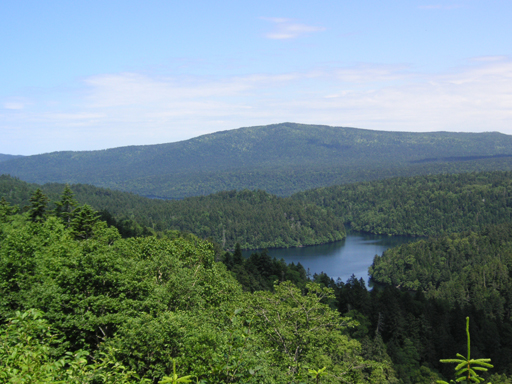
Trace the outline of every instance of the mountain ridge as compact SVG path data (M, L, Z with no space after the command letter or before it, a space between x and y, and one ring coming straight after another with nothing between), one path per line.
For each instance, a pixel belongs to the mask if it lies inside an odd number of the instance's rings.
M15 155L5 154L0 153L0 162L11 160L17 158L24 157L20 155Z
M262 189L281 195L289 195L300 190L329 185L388 177L430 173L512 169L512 137L498 132L474 133L431 132L427 133L375 131L365 129L291 123L283 123L264 126L246 127L203 135L180 142L149 145L138 145L93 151L65 151L29 156L0 163L0 174L9 174L29 182L89 183L98 186L165 198L179 198L234 189ZM456 160L446 161L447 156Z

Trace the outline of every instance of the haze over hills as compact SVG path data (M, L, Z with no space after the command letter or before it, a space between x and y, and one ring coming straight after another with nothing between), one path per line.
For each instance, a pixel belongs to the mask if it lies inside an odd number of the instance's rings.
M0 154L0 162L1 162L13 159L23 157L20 155L14 155L4 154Z
M512 136L495 132L483 133L454 133L442 132L420 133L375 131L352 128L283 123L273 125L242 128L205 135L181 142L154 145L122 147L98 151L59 152L23 157L0 163L0 174L9 174L29 182L85 183L150 196L173 198L207 194L222 190L241 189L262 189L278 195L287 195L310 188L397 176L407 176L423 174L512 169Z

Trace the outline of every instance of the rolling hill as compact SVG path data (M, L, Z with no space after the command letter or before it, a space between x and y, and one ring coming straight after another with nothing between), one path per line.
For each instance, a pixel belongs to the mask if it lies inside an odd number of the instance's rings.
M512 172L495 171L491 172L466 173L443 175L431 175L401 178L395 178L320 188L297 193L292 198L330 210L354 230L378 234L420 236L438 236L453 232L473 231L477 232L490 225L508 224L512 222Z
M102 213L104 219L121 225L120 231L124 235L133 236L147 232L148 227L153 232L179 231L192 233L203 239L210 238L226 249L234 249L237 242L244 249L257 249L281 247L291 247L320 244L340 240L345 237L345 230L342 220L330 212L315 205L306 203L287 197L278 197L262 191L227 191L205 196L190 197L180 200L151 199L130 193L111 190L84 184L79 184L70 186L79 204L88 204ZM30 184L6 175L0 175L0 199L19 207L25 212L30 204L30 197L38 187L44 192L52 202L59 201L66 185L51 183L43 185ZM0 222L2 219L2 205L0 200ZM47 209L54 210L55 204L51 203ZM142 227L147 227L145 232Z
M50 182L69 183L85 183L135 193L146 196L166 198L182 198L187 196L204 195L224 190L241 189L260 189L283 196L311 188L391 177L429 174L512 169L512 136L495 132L485 133L454 133L442 132L420 133L375 131L352 128L284 123L272 125L242 128L205 135L181 142L142 146L130 146L97 151L56 152L13 159L0 163L0 174L9 174L25 181L42 184Z
M23 157L19 155L12 155L4 154L0 154L0 162L7 161L7 160L11 160L13 159Z

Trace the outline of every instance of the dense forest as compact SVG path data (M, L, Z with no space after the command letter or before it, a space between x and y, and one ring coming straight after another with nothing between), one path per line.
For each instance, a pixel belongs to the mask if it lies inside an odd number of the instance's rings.
M197 238L157 238L153 236L123 239L116 230L100 220L88 205L73 207L73 195L64 191L53 214L47 210L48 198L38 189L31 195L29 211L23 213L3 200L0 207L0 377L3 382L45 382L88 383L171 382L174 373L180 376L190 375L202 383L278 383L301 382L322 378L322 382L376 383L396 380L390 360L365 356L360 342L349 333L356 323L349 318L340 316L329 304L334 298L333 290L308 281L303 289L278 278L272 290L246 293L222 263L215 262L212 245Z
M374 131L354 128L285 123L265 126L243 128L209 134L180 142L155 145L122 147L98 151L59 152L23 157L0 162L0 174L9 174L25 181L41 184L51 182L75 184L81 183L136 193L140 195L167 198L180 198L207 194L228 190L259 189L282 196L312 188L392 177L440 173L453 173L496 170L512 170L512 136L496 133L458 133L440 132L422 133Z
M146 198L132 194L80 184L71 186L79 202L88 204L101 212L105 220L118 228L124 237L171 230L187 231L203 238L209 238L225 247L232 250L237 242L244 249L256 249L310 245L324 243L342 239L345 235L344 223L355 230L379 234L425 236L481 229L488 225L512 222L512 216L512 172L490 172L421 176L405 178L398 178L315 189L299 193L289 198L278 197L262 191L226 191L207 196L195 197L172 201ZM30 195L38 186L5 175L0 177L0 195L12 204L26 206ZM55 201L64 187L64 185L52 183L40 187Z
M471 358L490 358L494 367L486 377L486 382L510 384L512 372L512 322L510 317L498 318L478 308L471 301L460 305L441 298L427 298L422 290L414 291L388 286L368 290L363 280L351 279L345 283L331 281L325 276L317 276L317 280L330 287L334 287L338 308L341 314L358 320L361 326L353 333L372 354L379 353L390 358L397 376L401 382L410 384L423 383L434 383L442 376L448 379L453 379L454 367L440 362L441 359L454 358L457 353L466 353L467 338L464 329L465 318L470 317L471 343Z
M414 384L453 378L453 367L439 361L466 350L465 318L469 316L473 358L491 358L494 369L481 375L494 384L512 383L512 203L509 195L512 171L399 178L318 189L283 198L261 191L226 191L207 196L168 201L85 185L30 184L9 176L0 177L0 382L40 382L111 383L172 382L173 374L203 383L337 383L341 382ZM335 281L323 273L310 276L302 265L272 259L264 249L243 258L241 248L250 248L251 241L267 247L303 245L310 241L332 241L345 236L343 222L368 232L436 235L390 249L374 259L370 272L374 288L370 291L363 280Z
M429 238L388 250L380 257L376 257L369 271L375 283L400 286L406 289L424 291L427 298L442 298L453 304L463 305L470 303L490 316L501 319L512 318L512 249L512 223L489 227L479 232L468 232L446 235L436 238Z
M512 222L512 172L483 172L449 175L436 175L389 179L370 182L328 187L297 193L293 198L304 202L313 203L330 210L354 230L378 234L428 236L471 230L478 230L488 225Z
M414 260L417 249L424 249L427 241L423 240L386 251L383 257L376 257L374 266L370 270L377 286L372 290L368 290L363 279L350 278L347 282L335 281L325 274L316 274L310 277L314 282L334 290L334 297L329 306L337 309L341 315L350 317L359 322L359 326L351 330L351 335L361 342L363 355L381 361L391 361L398 382L410 384L417 383L432 383L443 377L450 378L454 368L439 362L443 359L465 350L466 338L463 327L465 317L471 317L472 353L473 358L491 357L494 367L491 383L510 383L512 372L512 299L509 273L510 267L512 223L490 228L478 234L471 234L475 242L464 250L459 249L459 260L465 261L450 264L450 271L456 283L445 287L444 292L432 291L430 286L412 288L406 284L411 280L409 275L402 277L400 271L411 270L421 274L431 261L423 259ZM246 291L271 289L273 281L285 279L291 281L299 288L306 287L309 279L302 265L286 264L282 261L271 259L265 251L253 253L248 259L243 259L236 251L232 254L227 252L223 259L225 264ZM388 272L393 279L377 278L376 270ZM438 275L448 268L437 263L432 267ZM438 259L442 261L445 257L438 244L429 250L440 253ZM497 266L495 251L504 262ZM488 276L486 282L482 283L482 276ZM498 269L500 273L489 276Z
M84 185L73 185L72 189L78 202L88 204L99 211L107 222L119 228L120 232L129 236L174 230L190 232L204 239L209 238L228 249L234 249L236 242L244 249L250 249L280 247L292 247L325 243L343 239L345 235L345 229L342 221L330 212L312 204L304 204L296 200L274 196L262 191L227 191L203 197L196 197L170 201L146 198L132 194ZM28 205L30 196L39 186L23 182L15 178L3 175L0 179L0 194L9 202L23 207ZM60 184L47 184L40 188L55 202L65 187Z
M188 375L202 383L288 383L292 382L353 383L428 383L453 376L453 368L440 363L439 359L453 356L465 348L464 319L471 317L472 353L473 358L490 357L495 367L486 377L495 384L508 383L512 370L512 323L508 310L511 301L506 289L490 277L484 285L497 292L503 311L498 312L474 299L457 301L419 289L414 292L391 285L369 291L362 280L334 281L324 274L307 276L303 267L270 258L266 252L255 252L247 259L242 258L239 245L232 253L217 249L211 244L188 234L159 238L152 236L122 239L117 229L108 226L90 206L77 204L66 187L50 212L47 198L40 189L32 193L26 213L2 199L0 206L0 355L2 380L23 379L27 382L115 383L170 382L175 371L180 378ZM469 247L457 248L468 260L478 256L476 252L497 252L508 261L511 226L501 225L472 235L475 239ZM467 271L467 263L453 263L452 276ZM424 240L403 247L420 247Z

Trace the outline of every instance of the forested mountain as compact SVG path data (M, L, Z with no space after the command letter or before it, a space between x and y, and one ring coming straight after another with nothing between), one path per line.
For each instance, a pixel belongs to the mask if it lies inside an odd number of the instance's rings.
M21 156L16 155L0 154L0 162L7 161L7 160L11 160L13 159L23 157Z
M104 212L106 219L113 215L114 219L121 223L127 219L129 225L146 227L154 231L178 230L192 233L204 239L210 238L225 248L234 249L237 242L245 249L288 247L319 244L344 239L345 229L342 221L330 212L311 204L304 204L296 200L274 196L262 191L235 191L221 192L208 196L192 197L177 201L150 199L129 193L109 190L88 185L79 184L71 186L77 200L81 204L87 203L97 210ZM15 178L3 175L0 179L0 197L4 197L8 202L24 207L29 204L30 195L40 186L23 182ZM42 191L49 196L51 201L57 201L66 185L52 183L41 186Z
M316 189L297 194L290 198L282 198L260 191L220 192L209 196L193 197L175 201L145 198L137 195L79 184L72 187L79 202L89 204L96 209L129 226L147 227L157 231L174 230L187 231L203 238L209 238L231 250L238 241L244 249L283 247L318 244L338 240L345 236L343 222L353 229L379 234L426 236L480 229L488 225L512 222L512 172L484 172L463 174L422 176L407 178L399 178ZM28 204L29 196L38 186L7 176L0 176L0 194L13 204L23 206ZM42 186L43 191L55 202L65 185L52 183Z
M313 203L330 210L355 230L379 234L426 236L480 229L488 225L512 222L512 172L483 172L449 175L435 175L404 178L397 178L316 189L296 194L293 198L303 202Z
M71 186L79 202L88 204L105 214L104 219L111 218L126 226L129 235L140 233L144 226L154 231L177 230L190 232L202 238L211 238L226 248L233 249L237 241L245 249L284 247L318 244L342 239L345 235L343 223L354 229L379 234L428 236L472 230L479 230L488 225L512 222L512 172L484 172L464 174L420 176L409 178L399 178L316 189L297 194L290 198L281 198L262 191L231 191L173 201L145 198L134 194L116 191L80 184ZM7 176L0 176L0 195L13 204L27 206L30 195L38 186ZM64 188L62 184L51 183L41 187L52 201L56 201Z
M144 195L171 198L208 194L222 190L261 189L281 196L317 187L398 176L407 176L434 173L449 173L490 170L512 170L512 136L496 133L455 133L441 132L425 133L385 132L351 128L284 123L274 125L243 128L215 133L180 142L156 145L122 147L99 151L57 152L20 158L0 163L0 174L9 174L30 182L85 183Z

